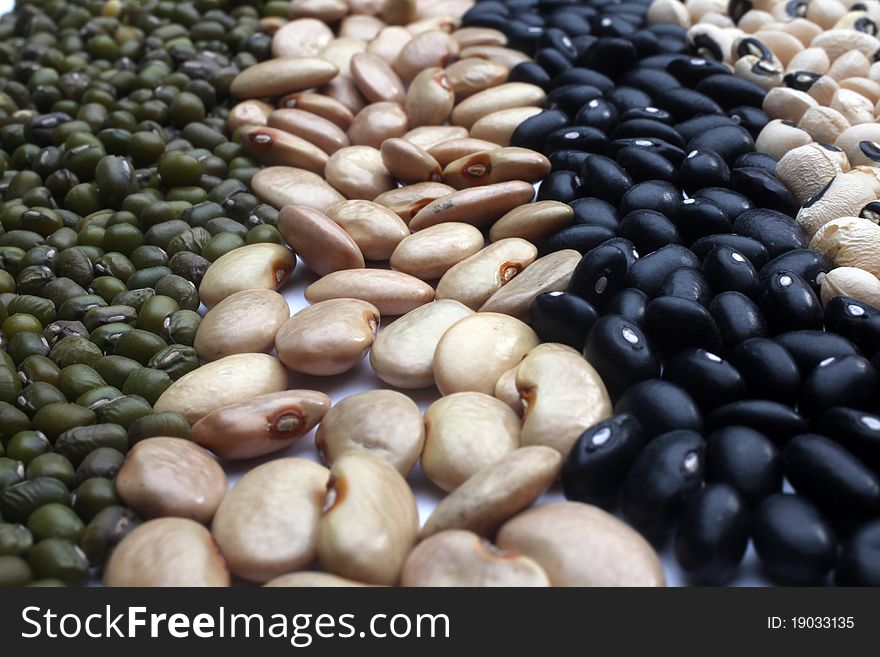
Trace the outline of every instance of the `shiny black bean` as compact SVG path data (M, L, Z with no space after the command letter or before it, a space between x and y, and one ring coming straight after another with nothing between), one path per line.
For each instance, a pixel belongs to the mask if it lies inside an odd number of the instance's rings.
M705 412L722 405L742 399L747 396L747 389L741 374L728 362L714 354L702 349L688 349L682 351L665 363L662 378L678 385L688 392L701 409Z
M724 347L729 352L748 339L769 337L766 324L758 306L747 296L739 292L728 291L717 294L709 303L708 308L719 330Z
M713 187L717 186L724 187L728 185L730 180L730 170L723 158L714 151L704 150L695 150L690 152L682 163L679 172L683 187L686 191L691 192L707 187Z
M574 172L561 170L552 172L543 180L538 191L537 200L554 200L566 203L571 201L583 195L582 179Z
M871 358L880 351L880 310L862 301L850 297L838 296L829 300L824 309L824 322L827 330L840 335L849 340L860 349L866 357Z
M688 143L688 151L697 150L712 150L716 152L729 164L743 154L754 150L754 140L748 131L738 125L722 125L710 129L692 138Z
M617 230L618 235L631 240L640 253L651 253L669 244L682 244L682 237L674 223L661 213L653 210L647 209L643 210L634 210L626 214L621 220Z
M615 245L605 243L589 251L581 260L575 268L570 279L567 291L584 299L600 310L611 297L623 288L629 267L629 263L626 253Z
M735 219L733 229L735 233L750 237L762 243L767 249L770 257L774 258L790 250L808 247L808 241L799 225L791 218L780 212L765 208L754 208L744 212Z
M623 148L617 153L616 160L619 165L623 167L636 183L651 180L661 180L677 185L679 181L679 175L675 166L660 154L649 150L630 146Z
M602 92L599 88L583 85L572 84L554 88L547 96L547 102L551 108L561 110L571 117L577 116L580 109L595 99L601 100ZM597 128L600 126L593 126L591 127Z
M545 30L538 40L538 46L544 48L554 48L569 59L573 59L577 56L577 51L568 34L562 29L552 27Z
M730 351L728 359L743 376L750 391L753 396L785 403L794 403L799 395L802 381L800 369L791 354L779 343L763 337L753 337L745 340Z
M657 106L670 112L679 123L703 115L720 115L724 112L719 104L706 95L695 90L683 87L669 87L654 96Z
M858 410L841 406L826 411L815 423L816 431L831 438L856 456L876 473L880 475L880 416L875 415Z
M545 238L540 242L538 250L541 256L557 251L567 249L573 249L583 254L615 236L614 232L605 226L584 224L567 227Z
M738 491L747 504L754 506L770 495L781 491L783 482L783 469L780 451L764 434L744 426L726 426L712 433L707 442L705 457L706 461L706 480L712 482L722 482L731 486Z
M663 281L661 293L665 296L681 298L696 302L707 307L714 295L706 279L700 271L689 267L681 267L670 272Z
M660 374L660 362L639 326L633 321L619 315L606 315L595 322L588 336L584 350L585 357L595 368L600 375L612 399L618 398L638 382L658 378Z
M645 137L639 137L637 138L631 138L615 140L609 144L608 151L608 155L614 157L622 149L628 147L635 147L650 150L659 154L666 158L676 166L680 165L686 154L684 150L661 139Z
M619 315L641 326L644 321L645 311L646 307L650 300L646 294L640 290L633 288L624 288L608 301L604 309L605 313Z
M605 93L606 98L613 103L620 113L623 113L630 109L647 107L653 104L650 96L641 90L632 87L622 86L617 86Z
M704 440L699 433L687 430L674 430L657 437L648 443L636 458L624 483L621 493L621 509L624 517L647 538L657 544L662 543L677 520L689 498L697 492L702 484L704 464Z
M713 483L696 492L685 505L675 536L675 551L678 562L689 577L702 584L722 585L733 577L745 553L750 534L751 526L749 510L736 490L724 483Z
M746 257L752 264L755 269L760 269L768 260L768 253L766 248L758 241L748 237L734 234L717 234L704 237L694 242L690 248L698 257L702 259L715 249L722 246L728 247Z
M682 57L671 60L665 69L671 73L684 85L689 87L693 87L701 80L715 74L729 74L729 70L722 62L700 57Z
M697 302L675 297L658 297L647 305L645 319L645 330L654 348L663 356L673 356L686 348L702 348L716 354L724 353L719 331L707 309Z
M685 142L676 130L672 127L662 122L650 119L632 119L618 124L611 136L612 139L641 138L655 138L663 140L679 148L684 148Z
M634 210L651 209L660 212L668 217L673 215L683 200L680 190L672 184L662 181L646 181L635 185L624 194L620 201L619 208L622 215Z
M547 136L556 130L567 126L569 122L568 114L560 110L546 110L541 113L531 117L522 122L513 132L510 139L510 146L527 148L536 151L541 151Z
M633 181L624 169L613 160L605 156L596 154L591 156L586 159L580 173L583 181L583 187L585 194L602 199L616 205L620 203L622 198L633 186Z
M575 122L580 125L589 126L600 130L607 133L614 129L618 122L620 115L615 105L606 99L602 98L597 98L585 103L578 111L575 117Z
M574 212L573 225L593 225L606 227L610 230L617 231L620 220L616 207L607 201L600 198L592 197L583 197L572 202L570 205Z
M566 70L572 67L572 62L564 55L554 48L542 48L537 50L534 56L535 61L552 77L554 77Z
M604 151L608 139L602 131L596 128L581 126L568 126L554 131L548 135L544 142L543 152L550 153L560 150L577 150L595 153Z
M750 132L753 139L757 139L758 135L770 120L770 117L764 112L756 107L745 106L741 106L731 109L727 114L740 125Z
M806 281L818 295L821 286L819 280L820 276L834 268L834 265L828 257L812 249L793 249L776 257L761 268L759 277L763 279L778 271L786 270L794 272Z
M669 125L673 125L673 116L666 111L657 107L650 106L643 108L633 108L625 112L620 118L621 121L627 121L633 119L649 119Z
M824 360L831 357L842 357L850 355L858 355L858 351L850 341L843 337L829 332L814 330L797 330L777 335L774 339L790 353L800 370L803 376L807 375Z
M763 169L769 173L775 175L777 160L768 154L756 152L741 155L733 164L734 167L751 167Z
M574 444L562 468L561 481L566 499L579 501L609 509L615 505L621 485L638 454L648 441L641 426L631 413L622 413L602 421L584 431Z
M735 126L736 124L728 117L722 114L711 114L698 116L676 124L675 128L685 141L689 142L700 135L712 129L724 126Z
M742 105L746 105L754 107L761 107L766 91L757 84L745 79L730 75L718 74L701 79L695 86L696 91L706 95L715 101L723 108L728 109Z
M714 409L707 417L707 423L711 429L718 429L731 426L742 426L751 428L762 433L775 442L783 444L792 437L804 433L807 429L807 424L803 417L790 407L777 402L764 399L748 399L734 402Z
M675 223L681 233L685 243L690 244L700 238L719 233L729 232L732 227L731 221L723 210L710 200L702 198L689 198L683 200L669 217Z
M880 586L880 520L874 520L864 525L844 544L835 569L834 579L836 586Z
M711 251L703 258L702 271L710 286L717 292L724 292L729 291L738 292L752 299L756 298L760 289L758 275L749 259L735 249L728 246L718 246Z
M855 355L838 357L830 357L824 360L805 377L802 389L799 405L802 414L810 416L818 415L832 407L845 405L853 408L868 410L874 406L877 392L877 373L873 365L863 357Z
M599 72L613 79L617 78L628 70L636 63L638 56L635 46L627 39L610 37L598 39L581 55L576 59L576 64Z
M732 189L749 198L756 206L778 211L792 217L796 215L800 206L786 186L774 175L761 168L751 167L741 167L731 170L730 182Z
M613 81L605 75L594 69L590 68L575 67L564 72L557 77L552 82L552 88L565 85L573 84L593 86L599 88L604 93L615 87Z
M709 187L698 190L691 195L695 198L704 198L710 200L721 208L732 221L748 210L752 209L754 206L749 199L738 193L728 189L717 187Z
M640 258L630 269L628 276L627 285L641 290L651 297L658 296L661 292L664 279L673 270L683 266L695 268L699 268L700 262L692 252L680 245L670 244Z
M786 447L783 454L784 474L796 492L810 500L827 515L833 524L845 530L852 530L864 521L880 515L880 478L848 450L826 437L818 434L805 434L793 438Z
M648 379L632 385L617 401L614 409L616 413L625 412L633 413L650 437L678 429L686 429L699 432L703 429L703 418L698 406L691 396L681 387L670 382L657 379Z
M532 61L522 62L511 69L507 81L510 82L523 82L537 85L546 91L550 88L551 78L541 66Z
M787 494L776 494L764 500L757 508L753 520L752 537L756 551L767 573L772 577L789 584L817 584L823 581L834 564L837 556L837 539L833 530L819 510L802 496Z
M572 150L560 150L548 155L551 166L551 171L566 170L576 172L580 172L584 162L591 154L582 151Z
M543 342L559 342L571 346L579 351L583 349L589 332L599 315L594 306L577 295L562 291L544 292L531 303L531 326Z

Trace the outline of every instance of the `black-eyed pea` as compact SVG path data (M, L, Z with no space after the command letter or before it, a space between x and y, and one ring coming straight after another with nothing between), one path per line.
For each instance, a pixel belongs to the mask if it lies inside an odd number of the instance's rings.
M826 52L821 48L809 47L794 55L786 68L786 74L798 71L806 71L819 75L823 75L827 73L830 67L831 63Z
M815 21L824 27L825 31L816 37L811 44L811 47L820 47L824 49L832 62L839 57L852 50L858 50L868 57L872 57L875 52L880 48L880 40L868 33L845 29L830 29L832 25L822 25L819 21ZM832 0L818 0L823 5L830 4ZM814 1L811 6L818 3ZM839 6L839 3L832 3Z
M685 5L675 0L654 0L649 7L646 16L646 20L649 25L661 23L674 23L686 28L691 26L691 20L699 20L700 17L694 17L693 19Z
M877 256L880 251L880 227L868 219L857 217L840 217L830 221L820 228L811 240L809 247L831 259L837 267L854 267L863 269L875 276L880 276L880 260Z
M827 73L831 77L840 82L849 78L856 77L862 77L867 75L871 65L871 61L861 52L857 50L852 50L842 55L833 61Z
M779 119L773 119L763 127L755 142L755 151L766 153L780 160L786 153L797 147L812 143L810 135L793 123Z
M780 119L796 123L800 121L808 109L818 107L818 102L806 93L791 88L778 86L769 90L763 101L762 109L773 119Z
M835 177L823 188L812 197L809 201L798 213L796 219L808 237L812 238L822 226L839 217L856 216L866 204L876 199L876 195L873 190L861 181L846 174L842 174Z
M783 78L783 69L772 62L770 62L759 56L750 54L743 56L736 60L734 67L734 73L739 77L750 81L767 90L772 90L782 84Z
M841 88L836 91L828 106L837 110L844 116L845 116L851 125L874 122L874 103L864 96L854 91L847 89Z
M816 106L807 109L798 125L810 135L814 142L825 144L834 144L842 133L850 127L849 121L838 111L828 107Z
M873 160L865 155L861 146L862 142L880 142L880 125L872 122L850 127L840 134L834 144L846 153L848 160L852 166L856 166L864 164L873 164Z
M776 23L775 17L770 13L762 9L754 8L745 12L738 21L738 27L746 33L753 34L761 30L766 26Z
M848 170L848 164L845 153L835 147L830 147L815 143L811 143L796 148L785 154L777 164L776 175L792 192L798 202L802 205L806 203L825 186L838 174Z

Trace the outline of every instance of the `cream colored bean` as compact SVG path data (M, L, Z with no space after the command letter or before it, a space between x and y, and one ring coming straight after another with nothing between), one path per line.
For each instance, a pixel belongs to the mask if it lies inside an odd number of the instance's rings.
M308 268L320 276L339 270L364 268L365 264L363 256L356 242L336 223L323 213L309 207L294 205L287 205L282 208L277 221L277 228L286 241L292 246Z
M428 16L422 16L420 14L418 19L406 25L406 29L414 35L433 30L438 30L451 34L458 22L453 16L438 15Z
M808 237L812 238L821 227L833 219L844 216L857 216L863 206L877 198L872 189L857 179L844 175L835 177L830 183L811 198L809 203L798 212L796 219Z
M295 135L312 143L326 153L331 154L342 148L350 145L350 141L345 133L336 123L311 112L295 108L285 109L274 110L268 117L268 125Z
M400 26L389 26L382 29L376 37L368 44L367 51L380 57L390 65L393 65L404 46L411 40L413 35L405 28Z
M766 153L779 160L788 152L800 146L812 143L812 140L808 133L794 125L775 118L764 126L755 141L755 151Z
M330 81L339 73L339 68L327 60L311 57L282 57L261 62L250 67L238 74L231 84L230 93L236 98L260 98L270 96L278 96L315 87Z
M440 279L451 267L482 250L484 243L483 234L472 225L455 222L448 222L430 227L406 237L398 244L391 256L390 263L392 268L424 280Z
M854 267L863 269L876 276L880 277L880 227L867 219L856 217L841 217L830 221L821 227L811 240L809 248L819 251L829 258L839 267Z
M759 55L746 55L736 60L734 67L734 75L754 83L768 91L778 88L783 82L783 68L778 61L773 62L767 61Z
M357 113L348 132L352 144L370 146L377 150L386 139L401 137L406 133L409 124L407 116L402 107L396 103L386 102L381 102L368 105Z
M477 120L491 113L506 109L518 108L532 106L539 106L546 100L546 94L543 89L535 85L518 82L510 82L477 93L458 104L452 113L451 120L452 124L462 126L470 129Z
M305 297L311 304L331 299L350 298L361 299L373 304L383 316L390 315L401 315L434 300L434 291L431 286L416 278L400 272L376 269L344 270L331 273L307 287L305 291Z
M394 25L405 25L414 22L418 16L418 5L417 0L385 0L382 4L381 13L381 17L386 23Z
M323 211L331 205L345 198L321 177L309 171L291 167L269 167L260 170L252 177L251 185L255 193L262 201L280 209L287 205L302 205Z
M831 62L850 51L858 50L868 57L872 57L875 52L880 48L880 40L873 36L864 32L842 29L826 29L811 42L811 47L818 47L824 49Z
M285 449L310 431L319 422L330 407L330 399L324 393L308 390L286 390L281 392L266 394L244 402L223 407L212 412L194 424L192 428L192 438L194 442L210 450L223 459L229 460L250 459Z
M852 125L874 122L874 104L867 98L856 92L846 89L838 89L833 96L829 105L833 109L839 111L848 121Z
M367 260L388 260L399 243L410 234L410 230L400 217L391 210L372 201L358 200L346 200L332 206L327 210L327 216L351 236Z
M272 55L276 58L282 57L303 56L315 57L335 38L332 30L323 22L314 18L301 18L287 23L278 29L273 36L272 43Z
M868 272L854 267L837 267L826 274L821 281L821 299L823 304L827 304L833 297L842 296L854 298L869 304L880 309L880 279Z
M439 198L426 205L415 215L409 225L414 232L443 222L462 222L471 224L481 228L487 227L512 209L532 200L534 193L534 186L524 181L510 181L460 190Z
M296 260L295 255L289 248L276 244L260 243L241 247L225 254L213 262L208 268L199 287L199 295L202 302L208 307L213 306L234 293L246 290L263 289L275 290L283 284L293 272Z
M456 98L459 102L474 94L507 82L509 71L506 66L481 58L473 57L459 60L447 67L446 71L448 79Z
M536 587L549 586L549 579L541 567L531 558L517 554L512 554L499 550L486 540L473 533L462 530L447 530L434 535L421 542L410 554L404 566L401 576L401 585L405 587Z
M394 68L404 81L410 82L424 69L435 67L443 67L458 54L460 49L457 43L447 32L439 30L430 30L413 36L411 40L405 44L394 63Z
M444 167L456 160L477 153L494 150L500 148L499 145L488 141L477 139L465 138L447 141L432 147L428 152L434 157L440 165Z
M394 211L407 225L421 209L433 201L455 191L452 187L438 182L425 182L392 189L377 196L373 201Z
M818 102L806 93L786 87L776 87L769 90L763 101L762 109L773 119L781 119L797 123L801 120L808 109L818 107Z
M512 237L517 237L536 243L548 235L568 226L573 220L574 212L569 205L555 201L539 201L515 208L508 212L492 225L489 234L490 240L495 241Z
M517 180L534 183L544 178L551 170L550 162L544 155L528 149L512 147L507 147L485 151L460 158L447 165L443 172L443 181L457 189Z
M647 23L650 25L661 23L675 23L682 27L689 27L691 23L691 17L685 5L677 0L655 0L649 5L646 17Z
M417 405L407 395L391 390L372 390L350 396L335 404L324 417L315 436L315 445L323 461L330 466L343 455L352 451L367 452L390 463L405 477L418 461L425 441L425 431L421 413Z
M278 107L282 109L298 109L328 120L344 131L348 129L354 117L353 113L345 106L335 99L325 95L311 92L300 92L287 95L279 100Z
M463 27L452 32L452 36L462 48L475 45L492 45L505 46L507 43L507 36L502 32L496 29L480 27Z
M318 553L321 563L332 573L358 581L375 584L395 584L399 579L401 569L414 544L418 530L418 514L415 499L407 483L393 466L376 456L358 451L344 454L333 465L324 509L319 528Z
M608 393L598 373L576 350L558 344L548 343L532 349L518 367L516 377L517 388L526 405L523 420L521 439L523 445L544 445L557 449L563 456L567 456L573 444L584 430L611 415L612 407Z
M414 128L406 133L403 137L406 140L411 142L425 150L429 150L435 146L444 142L456 139L466 138L469 135L467 130L458 126L423 126Z
M348 13L348 4L343 0L290 0L288 7L288 15L290 18L309 17L313 17L327 23L331 23L340 19Z
M520 51L506 47L485 45L463 47L459 53L459 59L472 58L477 58L486 59L510 69L521 63L530 61L529 57Z
M851 126L844 116L836 110L821 106L808 109L799 122L798 126L809 134L813 141L823 144L834 144L841 134Z
M420 532L420 536L424 538L448 529L464 529L483 536L492 536L503 523L532 504L551 484L558 475L562 465L562 456L554 449L542 446L529 446L516 449L508 453L498 461L478 471L453 491L437 505Z
M351 298L338 298L319 302L296 313L279 329L275 339L275 346L280 360L291 370L313 375L328 376L342 373L352 368L362 359L373 342L380 323L379 311L375 306L362 300Z
M753 35L762 41L780 61L784 68L796 54L804 49L804 45L794 36L780 30L760 30Z
M411 126L442 125L447 121L453 108L455 97L452 85L445 71L437 66L420 72L412 81L406 95L405 110Z
M283 296L272 290L263 290L257 289L238 292L227 297L206 313L198 328L193 345L200 358L211 361L233 354L264 352L270 350L274 343L275 335L280 327L289 317L290 312L288 304Z
M827 74L839 82L839 83L849 78L867 76L872 62L860 51L854 50L842 55L833 61Z
M454 490L483 468L496 463L520 445L520 424L518 416L505 404L492 396L478 392L460 392L443 397L432 404L425 413L425 442L421 460L422 469L427 477L440 488L448 492Z
M212 533L232 573L251 581L262 583L289 572L307 567L314 561L317 550L320 517L325 491L330 474L328 470L315 462L296 458L282 458L260 465L246 473L227 494L217 512L212 527Z
M368 42L375 38L378 34L385 26L384 21L372 15L354 14L350 14L342 20L338 33L340 37L353 37Z
M518 416L522 416L524 409L523 400L519 397L519 392L516 386L516 365L502 374L497 381L494 390L494 396L509 406Z
M476 391L492 395L500 375L521 361L522 357L539 343L539 339L532 329L518 319L495 313L477 313L453 324L442 336L436 347L433 364L436 384L442 395L463 391Z
M380 151L370 146L357 145L341 149L331 156L325 168L325 175L329 183L347 198L372 200L381 194L396 187L395 181L384 165Z
M264 584L264 587L295 587L299 588L303 587L307 588L324 587L362 587L367 585L330 574L322 572L301 571L277 577Z
M272 106L264 101L256 100L246 100L236 104L231 108L227 120L228 129L233 132L240 127L247 125L253 125L258 126L267 124L268 117L273 110Z
M876 104L880 98L880 84L877 83L865 77L851 77L840 82L841 89L846 89L857 93L866 98L871 102L875 104L876 111Z
M128 453L115 479L117 493L123 502L145 518L152 518L168 516L187 518L206 524L210 522L228 488L225 472L208 451L188 440L166 437L155 437L141 440Z
M288 166L301 168L319 174L323 173L328 157L327 153L308 141L285 131L265 126L243 126L238 131L238 141L246 153L255 158L261 163L267 166Z
M532 262L514 279L499 289L479 308L479 312L495 312L510 315L525 322L530 320L530 311L532 303L536 297L545 292L561 291L566 289L573 272L582 257L578 251L567 249L549 254Z
M508 238L488 245L477 253L463 260L448 270L439 281L436 290L436 298L440 299L453 298L476 311L495 293L512 280L534 261L537 256L537 248L528 241L517 238Z
M871 165L875 163L862 152L860 145L863 141L880 142L880 125L873 123L868 123L855 126L853 126L842 132L839 136L834 145L844 151L851 166L866 165Z
M519 552L531 557L545 569L553 586L664 586L665 580L662 565L655 551L639 533L610 514L596 507L576 502L559 502L534 507L511 519L500 528L496 541L501 549Z
M433 359L437 344L447 329L461 318L474 314L470 309L454 300L440 300L423 305L397 319L379 333L370 351L371 366L380 379L396 387L408 389L429 387L434 385Z
M351 77L351 60L355 55L366 51L366 42L361 39L350 37L337 37L326 46L321 52L319 57L328 61L337 66L341 75Z
M500 146L507 146L514 131L525 120L544 111L539 107L517 107L493 112L475 121L470 130L469 134L471 138L492 142Z
M777 164L776 173L779 178L792 192L798 202L803 205L819 192L839 173L845 172L848 168L845 154L839 150L826 147L815 143L811 143L792 150L782 157Z
M341 73L329 82L318 89L320 94L328 96L346 108L353 116L357 114L368 105L368 101L360 92L352 77L348 74Z
M827 73L831 64L827 54L823 49L814 47L809 47L794 55L786 68L786 74L799 71L805 71L823 75Z
M442 169L436 159L424 150L414 144L403 139L391 138L382 143L380 150L384 165L395 179L404 184L413 184L421 182L441 180Z
M234 354L206 364L175 381L160 397L154 405L154 412L175 411L181 413L191 425L213 411L224 406L245 401L264 394L281 391L287 388L287 371L278 359L265 354Z
M192 520L181 518L161 518L148 521L133 529L112 551L103 573L103 584L109 587L225 587L230 585L230 577L224 561L209 531L202 525Z
M403 104L405 96L405 90L401 80L388 63L376 55L365 52L354 54L351 60L351 74L358 88L367 99L372 103L387 101Z

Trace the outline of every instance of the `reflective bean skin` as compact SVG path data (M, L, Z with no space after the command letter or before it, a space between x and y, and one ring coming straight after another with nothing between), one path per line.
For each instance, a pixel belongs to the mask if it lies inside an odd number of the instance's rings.
M815 421L815 427L818 432L831 438L858 458L876 473L880 473L880 416L841 406L828 410Z
M835 585L840 586L880 586L880 520L874 520L862 526L844 545L835 569Z
M861 350L866 357L873 357L880 349L880 310L862 301L848 297L839 296L831 299L826 303L824 311L824 323L827 330L838 334L848 339Z
M629 261L625 252L613 244L607 242L589 251L575 268L569 283L567 291L577 295L589 302L601 310L607 300L624 286L629 265Z
M543 342L557 342L568 345L578 350L582 350L592 327L599 316L598 312L592 304L576 295L566 291L554 291L539 294L532 303L530 311L532 328Z
M701 270L711 287L719 293L729 291L738 292L752 299L756 298L760 289L757 272L752 264L743 254L728 246L718 246L711 250L703 259Z
M803 417L790 407L773 401L758 399L748 399L730 403L713 410L707 417L707 424L710 429L716 429L732 426L743 426L751 428L763 433L778 443L783 444L793 436L807 431L807 424Z
M662 288L663 296L682 298L699 303L702 306L708 306L713 296L712 291L707 280L698 270L687 267L682 267L672 271L665 277Z
M650 379L632 386L620 398L614 406L614 413L628 412L636 417L648 436L655 436L680 429L700 432L703 427L703 418L697 405L687 392L673 383L656 379Z
M808 244L806 237L798 224L791 218L780 212L769 209L755 208L746 211L736 217L733 226L733 231L738 234L753 238L764 245L767 249L770 257L774 258L792 249L806 248Z
M650 300L646 294L638 289L629 287L622 290L616 295L610 299L605 309L606 313L620 315L640 326L643 326L646 307Z
M690 249L702 260L717 247L726 246L743 255L750 261L755 269L759 269L768 262L769 257L766 247L755 239L733 234L716 234L701 238L690 245ZM718 199L712 200L718 205Z
M820 414L827 409L845 404L854 408L869 410L875 403L878 382L877 373L873 365L863 357L855 355L832 357L821 362L804 380L799 406L803 414L812 416Z
M722 482L732 486L749 505L754 506L767 497L782 490L783 469L780 451L767 436L752 429L741 426L729 426L719 429L710 435L706 448L706 480L712 482Z
M588 337L584 351L585 358L594 366L601 376L612 399L617 399L638 382L659 377L660 371L660 361L653 351L644 334L637 324L619 315L606 315L594 323Z
M699 268L700 262L692 252L680 245L670 244L654 252L639 258L629 271L627 279L627 285L641 290L651 297L657 297L662 290L663 279L673 270L683 266Z
M718 328L724 348L729 351L750 338L764 337L768 336L766 324L758 306L748 297L740 292L732 291L727 291L716 295L709 304L708 309Z
M832 357L841 357L849 355L858 355L855 346L844 337L827 332L812 330L795 330L778 335L773 339L789 352L804 376L808 374L825 359Z
M741 399L747 395L746 385L741 375L732 365L715 354L702 349L688 349L680 352L664 364L663 379L675 383L688 392L701 409L705 411L727 403Z
M695 301L673 297L660 297L647 304L645 319L645 329L654 347L662 354L671 356L687 348L702 348L717 354L724 352L719 331L707 309Z
M758 304L764 315L771 333L776 334L788 331L818 329L822 328L822 310L821 305L815 293L806 281L797 274L786 269L770 275L761 286Z

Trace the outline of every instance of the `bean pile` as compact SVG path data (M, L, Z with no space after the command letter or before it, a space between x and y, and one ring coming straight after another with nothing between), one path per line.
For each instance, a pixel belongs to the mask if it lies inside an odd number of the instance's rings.
M543 240L539 252L571 247L584 254L565 291L540 295L531 306L533 326L542 340L563 342L581 350L602 377L614 405L614 415L587 430L574 445L561 474L567 498L621 511L623 517L659 547L672 537L679 563L697 582L722 583L734 576L750 537L769 576L788 583L821 583L835 566L837 583L877 583L880 417L872 414L877 408L878 309L826 287L824 309L818 295L833 262L820 251L810 250L804 217L809 212L777 176L776 156L786 153L759 146L781 144L776 123L760 108L772 105L764 87L723 65L734 37L709 24L696 26L728 39L725 47L698 36L703 33L672 22L643 25L646 3L505 3L486 0L467 12L463 24L496 27L536 60L513 68L511 77L545 87L550 108L524 121L511 135L511 145L537 149L548 155L554 170L543 182L537 198L569 202L576 213L574 223ZM876 265L876 255L861 239L862 256ZM675 4L652 6L654 16ZM743 55L758 47L746 38ZM784 477L796 493L782 492Z

